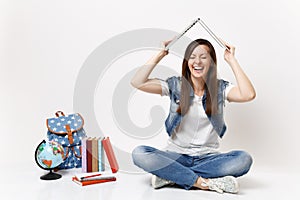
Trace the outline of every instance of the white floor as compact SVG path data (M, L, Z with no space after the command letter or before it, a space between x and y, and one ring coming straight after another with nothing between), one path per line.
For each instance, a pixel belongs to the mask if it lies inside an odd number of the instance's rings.
M81 187L71 181L72 175L78 173L78 169L58 172L63 175L61 179L53 181L42 181L39 177L46 173L33 165L28 166L8 167L4 170L1 170L0 193L0 200L10 200L16 199L47 200L67 199L74 200L81 199L88 200L95 199L116 200L120 199L141 200L156 200L164 199L181 200L185 199L192 200L212 199L216 200L221 199L239 199L243 200L264 199L300 199L300 173L290 173L292 172L281 173L270 170L269 171L252 169L249 174L238 179L240 184L240 190L239 194L219 194L215 192L211 192L198 190L192 190L188 191L178 188L164 188L157 190L152 189L150 185L150 175L147 174L137 175L122 173L118 173L116 182L105 183Z

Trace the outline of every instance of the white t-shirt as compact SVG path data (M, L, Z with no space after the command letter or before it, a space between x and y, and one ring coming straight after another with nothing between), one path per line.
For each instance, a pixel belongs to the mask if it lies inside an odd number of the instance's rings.
M182 154L187 154L191 156L197 156L209 153L214 153L218 152L219 146L219 137L217 133L214 129L204 110L202 102L202 97L195 95L192 103L188 112L184 116L179 126L177 126L168 141L168 143L164 150L176 152ZM169 89L168 85L166 81L161 80L162 96L169 96ZM231 84L225 88L225 100L229 92L234 86Z

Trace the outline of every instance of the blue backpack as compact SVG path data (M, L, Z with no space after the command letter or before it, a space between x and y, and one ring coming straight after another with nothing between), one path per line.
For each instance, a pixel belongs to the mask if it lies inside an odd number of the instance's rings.
M55 141L62 145L64 149L64 162L57 169L62 169L79 168L82 166L81 157L81 142L84 137L86 137L86 134L83 128L84 122L82 116L78 113L65 116L65 115L62 111L58 111L55 113L56 117L54 118L50 118L46 120L48 130L47 135L49 141Z

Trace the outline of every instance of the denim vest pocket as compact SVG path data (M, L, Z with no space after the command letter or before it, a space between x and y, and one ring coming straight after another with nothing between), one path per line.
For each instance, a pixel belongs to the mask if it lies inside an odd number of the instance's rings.
M182 119L182 116L176 112L170 112L165 122L166 131L170 137L176 127L179 125Z
M172 95L171 99L170 108L170 112L171 112L175 113L177 110L180 104L180 94L176 92L175 91Z

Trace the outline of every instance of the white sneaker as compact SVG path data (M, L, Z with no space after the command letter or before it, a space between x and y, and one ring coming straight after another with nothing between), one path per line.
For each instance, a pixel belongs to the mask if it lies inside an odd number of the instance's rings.
M155 175L152 175L152 181L151 179L152 187L155 189L157 189L162 187L165 186L174 184L174 182L161 178Z
M203 186L206 186L211 190L215 191L219 193L227 192L228 193L238 193L239 187L238 183L235 177L231 176L224 176L226 177L208 179L208 181L206 182L202 179L203 180L202 183Z

